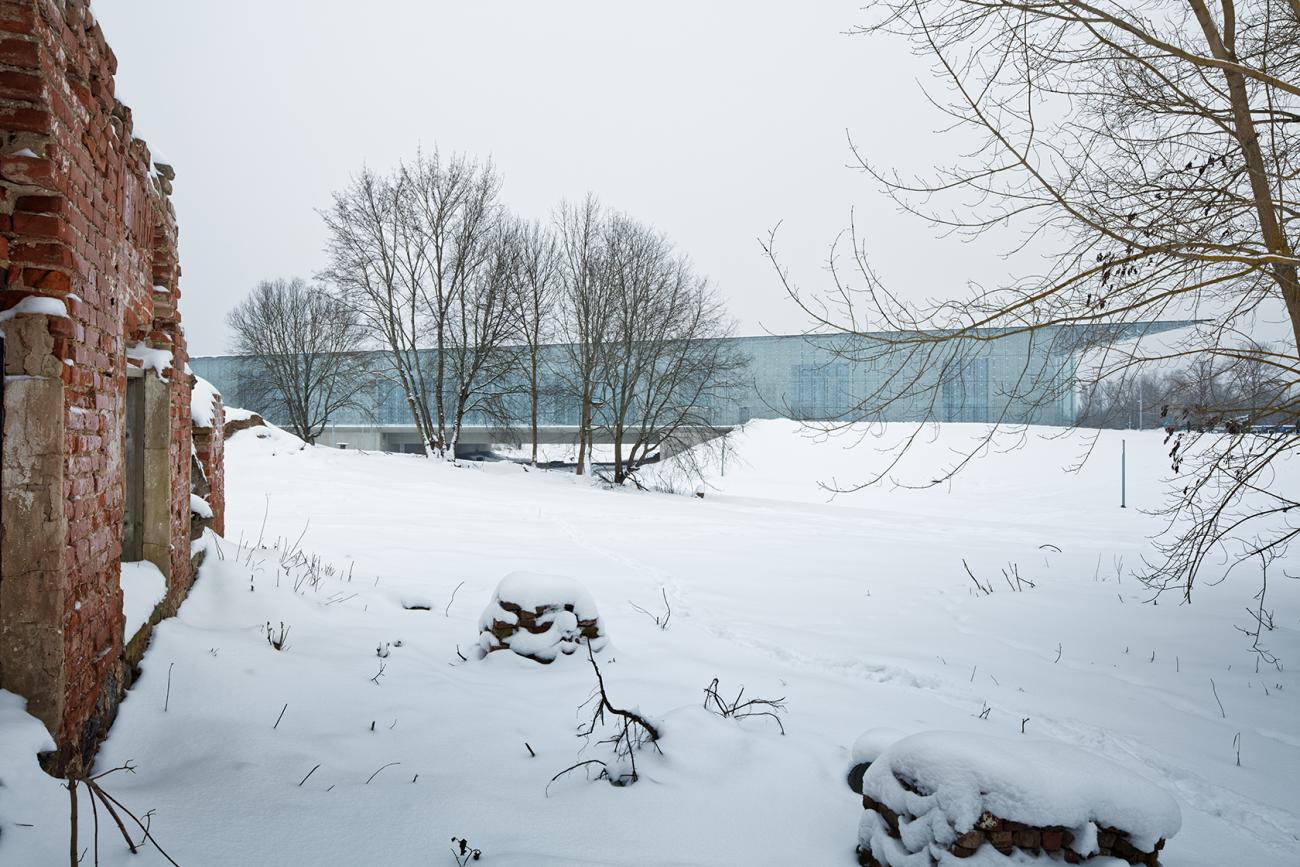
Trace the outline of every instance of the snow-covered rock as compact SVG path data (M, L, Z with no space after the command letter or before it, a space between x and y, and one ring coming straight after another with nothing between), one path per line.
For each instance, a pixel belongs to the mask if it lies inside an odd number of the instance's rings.
M551 663L561 654L571 654L584 642L589 642L593 650L600 651L606 643L604 627L591 595L581 584L567 577L516 571L502 579L480 618L479 646L484 655L496 650L509 649L522 656L544 663Z
M860 782L867 811L859 826L859 845L863 863L897 867L929 867L959 858L972 865L1008 865L1014 852L1074 863L1096 856L1104 863L1156 864L1159 850L1181 827L1181 810L1166 791L1126 768L1081 749L1053 741L944 732L924 732L880 748L878 733L868 733L854 746L854 758L869 762Z

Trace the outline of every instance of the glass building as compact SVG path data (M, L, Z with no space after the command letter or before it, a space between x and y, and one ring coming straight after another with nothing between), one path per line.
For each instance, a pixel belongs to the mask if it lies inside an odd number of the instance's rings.
M724 429L759 417L825 421L986 422L1070 425L1076 420L1076 372L1081 356L1095 345L1137 338L1190 325L1189 321L1160 321L1118 325L1060 326L1020 333L980 328L955 341L938 332L730 337L726 347L748 362L727 386L708 395L698 413L701 423ZM409 450L418 442L401 389L378 377L360 406L336 412L319 443L374 449ZM562 345L546 347L539 423L551 442L572 440L579 420L579 405L566 384L567 353ZM273 405L258 405L252 383L257 371L249 359L238 355L191 358L191 369L220 389L226 405L256 410L277 424L285 420ZM501 389L505 420L468 412L462 442L518 441L528 424L528 400L521 383ZM377 368L382 367L382 353L376 353Z

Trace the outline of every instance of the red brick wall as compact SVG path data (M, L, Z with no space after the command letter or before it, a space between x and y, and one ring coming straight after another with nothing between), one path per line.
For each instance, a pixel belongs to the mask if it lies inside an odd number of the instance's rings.
M0 308L9 308L29 294L63 298L71 318L49 320L65 383L66 439L67 579L69 583L64 628L67 676L65 713L55 737L61 746L79 749L103 735L123 688L132 676L122 665L122 603L118 577L124 497L122 474L126 370L125 347L140 342L173 352L170 388L172 530L170 589L165 614L173 613L192 581L189 553L190 377L183 373L187 356L180 322L175 213L168 197L173 175L169 167L154 168L146 142L134 137L131 111L114 98L115 58L84 0L0 0L0 234L8 243L7 283L0 294Z
M218 535L224 535L224 508L225 504L224 489L224 407L221 400L214 400L214 409L212 417L212 427L208 428L195 427L193 434L196 454L207 478L210 490L206 498L213 512L211 527Z

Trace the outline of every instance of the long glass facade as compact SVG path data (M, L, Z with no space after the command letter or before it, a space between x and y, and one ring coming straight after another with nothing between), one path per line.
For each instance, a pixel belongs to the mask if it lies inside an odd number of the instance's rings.
M728 427L756 418L786 417L803 420L873 421L999 422L1068 425L1076 421L1075 376L1079 356L1097 342L1134 338L1191 324L1182 321L1050 328L1018 334L983 329L959 340L934 340L939 334L797 335L729 338L729 347L749 362L729 386L708 396L699 414L702 423ZM222 393L227 405L257 410L276 423L284 420L274 406L257 406L252 398L251 380L256 374L248 359L236 355L192 358L192 371L213 383ZM402 428L411 424L406 401L397 386L377 375L361 406L340 410L330 421L342 427ZM539 422L544 427L568 428L578 424L579 408L567 384L565 347L547 347ZM528 403L520 381L501 389L507 427L528 425ZM500 418L472 412L466 418L467 427L503 427ZM382 355L376 353L376 370L382 370Z

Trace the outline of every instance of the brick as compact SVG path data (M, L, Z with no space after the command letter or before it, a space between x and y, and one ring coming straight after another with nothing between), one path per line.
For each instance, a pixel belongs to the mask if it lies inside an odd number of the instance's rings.
M17 213L12 217L13 231L17 234L32 237L59 238L64 234L64 221L53 215L43 214Z
M41 108L19 105L0 105L0 128L13 131L31 132L49 134L53 133L53 118L50 112Z
M66 206L66 200L63 196L47 195L27 195L16 198L14 208L14 212L56 214L64 213Z
M25 265L50 266L58 268L72 269L75 265L72 250L64 244L56 242L40 242L24 241L11 244L10 254L12 262L19 262Z
M45 87L43 78L35 73L15 70L0 70L0 98L20 100L37 101L44 95Z
M37 69L40 65L40 55L38 43L24 39L12 38L0 39L0 63L27 69Z
M34 29L35 21L35 10L31 4L23 3L5 3L0 6L0 32L11 33L29 33Z

